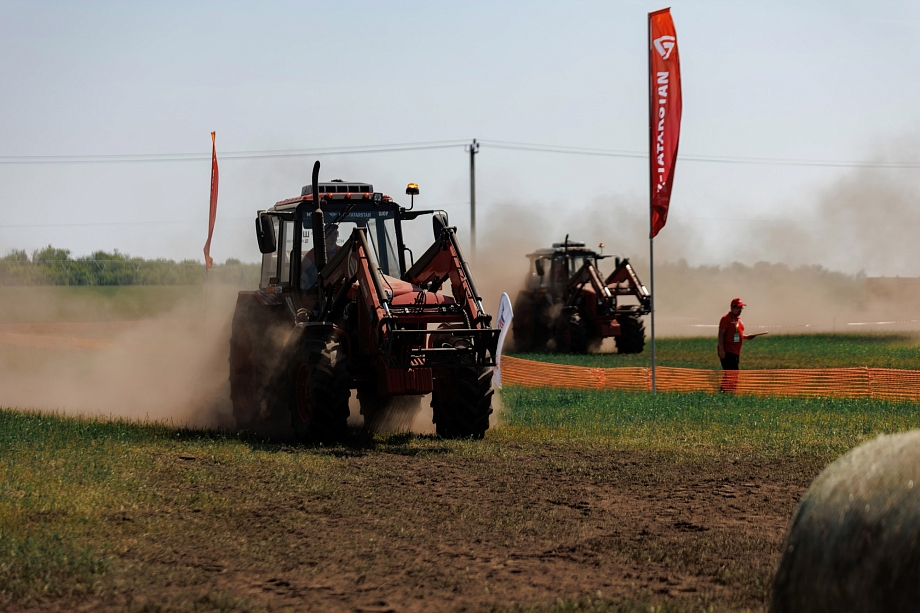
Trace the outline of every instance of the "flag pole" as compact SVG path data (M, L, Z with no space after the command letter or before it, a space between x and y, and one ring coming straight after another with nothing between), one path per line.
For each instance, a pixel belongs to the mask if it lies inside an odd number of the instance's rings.
M649 135L649 207L650 237L649 241L650 257L650 287L651 343L651 393L656 394L656 362L655 329L655 298L653 241L654 241L653 209L652 205L654 194L654 185L653 164L654 156L653 111L652 96L653 92L652 75L652 62L651 58L652 46L651 23L651 14L649 14L647 29L648 42L647 47L649 98L649 119L648 123Z

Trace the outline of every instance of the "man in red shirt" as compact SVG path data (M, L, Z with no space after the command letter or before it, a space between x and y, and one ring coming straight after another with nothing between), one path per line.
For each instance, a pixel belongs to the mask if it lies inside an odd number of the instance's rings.
M745 305L740 298L733 298L730 304L730 311L722 317L719 325L717 349L723 371L737 371L739 367L740 357L743 341L752 339L755 335L744 335L744 323L740 320L740 316ZM723 378L722 391L734 391L737 383L736 376Z

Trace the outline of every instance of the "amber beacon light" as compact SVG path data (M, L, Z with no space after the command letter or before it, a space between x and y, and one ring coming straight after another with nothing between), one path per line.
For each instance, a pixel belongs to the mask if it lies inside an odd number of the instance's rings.
M414 206L414 196L419 194L419 188L417 183L408 183L406 190L406 194L410 195L411 199L410 206L410 211Z

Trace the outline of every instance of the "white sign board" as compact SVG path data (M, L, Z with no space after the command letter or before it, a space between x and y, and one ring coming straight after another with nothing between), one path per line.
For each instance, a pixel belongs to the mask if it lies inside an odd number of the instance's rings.
M498 312L496 320L496 325L500 332L498 339L496 355L496 365L494 369L493 381L496 387L501 388L501 378L500 363L503 344L505 338L510 327L513 316L512 306L509 297L507 293L503 293L500 300Z

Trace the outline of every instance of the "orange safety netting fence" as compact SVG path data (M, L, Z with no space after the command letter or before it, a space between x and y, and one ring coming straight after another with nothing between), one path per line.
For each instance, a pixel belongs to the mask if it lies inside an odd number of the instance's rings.
M740 394L770 396L859 398L906 401L920 401L920 371L863 367L849 368L718 371L688 368L656 367L656 390L672 392L704 392L713 393L724 391ZM503 356L501 360L501 378L503 384L536 387L606 390L651 391L651 368L640 367L594 368L541 362Z

